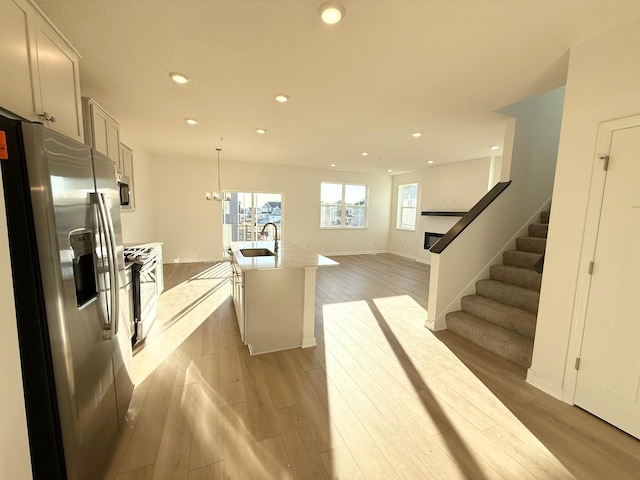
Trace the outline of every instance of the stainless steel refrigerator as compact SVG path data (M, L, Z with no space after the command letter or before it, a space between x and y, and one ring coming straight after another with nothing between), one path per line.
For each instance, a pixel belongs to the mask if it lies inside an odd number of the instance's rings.
M113 161L87 146L35 123L23 122L0 117L0 162L4 190L29 438L34 478L96 480L103 477L127 411L133 389L132 373L131 332L124 316L128 310L124 276L124 264L118 192Z

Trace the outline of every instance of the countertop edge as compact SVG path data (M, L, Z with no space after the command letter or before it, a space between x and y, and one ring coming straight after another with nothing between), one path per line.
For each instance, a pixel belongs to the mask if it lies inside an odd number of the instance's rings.
M289 242L278 242L279 247L278 254L274 256L254 257L245 257L239 250L246 248L266 248L274 252L274 241L255 241L253 242L231 242L229 245L233 256L233 260L242 271L260 270L281 269L299 269L304 268L337 266L339 263L329 258L314 252L308 249Z

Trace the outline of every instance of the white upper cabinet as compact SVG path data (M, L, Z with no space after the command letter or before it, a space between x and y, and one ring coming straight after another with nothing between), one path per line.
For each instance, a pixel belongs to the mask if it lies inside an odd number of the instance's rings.
M122 206L120 211L131 211L135 210L135 186L134 173L133 150L124 144L120 144L120 164L118 168L122 174L128 178L130 193L129 191L130 201L128 206Z
M120 154L120 126L118 122L97 103L92 99L88 97L82 97L82 109L84 121L84 141L88 145L112 159L116 164L121 171L122 169Z
M78 62L79 55L57 30L50 24L46 18L34 4L25 0L0 0L0 62L3 72L0 76L0 107L29 120L41 122L47 126L68 136L83 141Z
M82 121L80 103L80 96L78 62L78 57L60 36L41 18L37 16L36 29L37 55L42 111L45 125L59 132L74 138L82 139ZM53 116L53 120L48 119Z
M33 19L31 15L31 7L23 0L0 0L0 57L4 72L0 76L0 107L22 116L32 119L39 105L34 94L34 82L38 84L37 78L32 78L32 60L35 67L35 31L33 27Z

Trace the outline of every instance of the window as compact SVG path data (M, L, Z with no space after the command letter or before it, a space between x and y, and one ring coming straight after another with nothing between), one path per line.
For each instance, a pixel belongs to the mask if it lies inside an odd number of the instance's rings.
M223 203L223 254L226 254L226 249L231 241L245 241L272 240L274 236L273 226L268 227L263 235L259 235L265 224L269 222L275 223L278 228L278 237L282 240L282 214L283 206L281 194L271 193L239 192L230 192L230 200Z
M417 196L418 187L417 183L398 185L398 203L396 229L411 230L415 231L416 227L416 218Z
M321 187L321 207L320 224L321 228L365 228L366 224L367 192L367 186L363 185L353 185L322 182Z

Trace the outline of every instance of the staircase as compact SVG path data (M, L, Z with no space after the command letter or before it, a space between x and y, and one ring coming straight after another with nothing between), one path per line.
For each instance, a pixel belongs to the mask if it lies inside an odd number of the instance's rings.
M461 301L461 311L450 312L446 316L447 328L458 335L523 367L528 368L531 362L542 273L538 273L535 268L545 251L549 217L549 211L543 211L539 223L533 223L528 226L528 236L516 238L516 250L505 251L503 255L503 264L490 267L490 279L476 281L476 294L463 297Z

